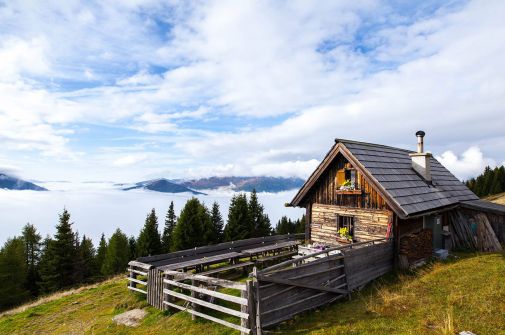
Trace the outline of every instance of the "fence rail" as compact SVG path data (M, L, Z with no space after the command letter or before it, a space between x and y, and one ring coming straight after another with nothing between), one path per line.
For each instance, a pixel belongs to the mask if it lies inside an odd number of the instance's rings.
M166 270L163 275L165 275L163 293L164 298L163 304L169 307L188 312L194 317L201 317L239 331L243 334L248 334L252 332L249 326L252 314L248 307L254 305L250 303L249 297L250 285L217 278L194 274L183 273L175 271ZM207 308L217 312L236 317L240 319L240 325L228 321L213 315L209 315L203 308ZM238 290L241 297L217 291L218 287ZM235 309L223 306L214 301L216 299L223 300L235 304L240 309ZM174 302L178 299L183 302L182 306ZM188 281L192 284L183 283ZM189 295L184 293L189 291Z

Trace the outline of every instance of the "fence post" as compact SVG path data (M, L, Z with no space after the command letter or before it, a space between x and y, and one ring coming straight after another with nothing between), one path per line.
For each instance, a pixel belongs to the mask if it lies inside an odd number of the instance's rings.
M198 304L194 303L191 303L192 309L195 311L199 310L198 309ZM193 290L191 290L191 297L196 298L197 298L197 293ZM196 282L197 283L193 278L191 281L191 286L196 286ZM190 314L193 316L191 316L193 321L197 320L197 316L193 315L195 314Z
M261 335L262 333L261 322L261 311L260 302L261 298L259 292L259 282L257 278L257 269L255 266L253 269L252 276L253 280L252 281L254 289L254 303L251 307L251 310L254 310L254 314L255 320L254 327L255 325L255 333L253 330L253 334L257 335Z

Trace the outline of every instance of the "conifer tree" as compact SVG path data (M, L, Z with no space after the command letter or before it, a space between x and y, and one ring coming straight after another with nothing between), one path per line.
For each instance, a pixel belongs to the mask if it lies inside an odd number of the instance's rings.
M75 241L75 235L72 230L70 219L70 214L65 208L63 213L59 215L59 223L56 227L57 231L53 239L48 244L45 252L46 256L43 273L41 275L42 286L47 290L52 290L64 288L74 284L75 274L74 275L76 254Z
M41 254L41 241L42 237L37 231L34 225L28 223L23 227L22 234L25 250L25 257L27 268L27 275L25 287L29 290L32 296L37 296L39 292L38 284L36 283L40 281L38 265L39 265Z
M249 199L248 208L250 224L249 229L251 229L250 237L261 237L270 235L272 230L269 218L264 212L264 207L260 204L258 199L256 190L254 188Z
M55 265L54 248L53 246L54 242L48 235L44 240L42 244L43 248L42 247L41 259L39 263L39 272L40 280L37 284L41 293L46 293L52 292L58 289L57 280L57 274L53 271L55 271Z
M305 214L303 214L301 219L298 219L296 222L295 234L296 233L305 233L306 218Z
M211 217L212 229L216 237L217 237L215 243L218 243L223 242L223 237L224 231L223 233L224 222L222 216L220 212L220 208L218 203L214 202L212 206L211 213Z
M144 226L140 233L137 243L137 253L139 257L159 254L163 252L162 251L161 238L158 229L158 221L154 207L146 218Z
M181 250L201 246L205 244L204 230L206 225L205 223L210 219L206 213L205 207L201 204L197 198L193 198L187 201L183 209L182 209L173 233L173 247L172 251Z
M278 235L291 234L295 232L296 228L295 224L293 223L291 219L289 219L285 216L283 216L278 222L276 228L276 234Z
M22 238L17 237L12 239L8 239L0 251L0 310L19 304L24 301L29 297L29 292L25 287L25 282L28 274L28 270L25 257L25 244Z
M79 251L81 263L80 266L81 280L85 282L89 282L93 280L99 273L96 261L96 252L91 239L89 239L84 234L82 240L79 246Z
M132 260L136 259L137 257L137 245L136 240L134 236L131 236L128 241L129 247L129 259Z
M126 268L129 261L129 248L128 239L126 235L118 228L109 240L105 257L102 267L102 273L107 276L113 275L119 273L124 272Z
M163 252L167 253L170 252L171 248L173 231L177 222L177 218L175 214L173 201L171 201L170 205L165 218L165 223L163 232L162 237L162 246Z
M102 233L101 237L97 251L96 258L96 263L97 271L99 274L103 274L102 269L106 255L107 249L107 242L105 238L105 235Z
M225 241L230 241L250 238L252 236L247 198L245 194L237 194L232 197L229 208L228 219L227 224L224 230L224 235Z

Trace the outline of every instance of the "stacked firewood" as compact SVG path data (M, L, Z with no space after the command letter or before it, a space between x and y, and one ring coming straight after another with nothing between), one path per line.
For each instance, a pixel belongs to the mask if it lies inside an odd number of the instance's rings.
M414 262L418 260L431 257L432 251L432 231L428 229L425 229L417 233L413 233L400 237L400 255L405 255L410 263Z

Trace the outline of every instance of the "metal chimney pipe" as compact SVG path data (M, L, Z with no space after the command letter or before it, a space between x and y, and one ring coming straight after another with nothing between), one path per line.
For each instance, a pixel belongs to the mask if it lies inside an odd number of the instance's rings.
M421 130L416 132L416 136L418 140L417 147L417 153L423 153L424 151L424 140L425 132Z

